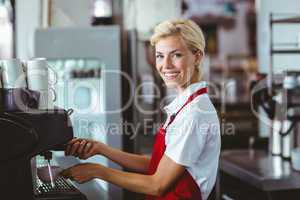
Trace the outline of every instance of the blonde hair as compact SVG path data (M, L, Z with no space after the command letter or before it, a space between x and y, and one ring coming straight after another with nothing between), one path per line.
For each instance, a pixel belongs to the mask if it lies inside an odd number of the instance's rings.
M184 40L190 50L194 53L200 51L204 58L205 46L205 39L203 33L201 29L196 23L191 20L185 19L177 19L173 20L167 20L162 22L155 27L154 32L150 40L152 46L155 46L156 44L159 40L169 36L178 35ZM202 77L202 62L201 61L197 67L196 65L196 69L198 73L198 75L199 81Z

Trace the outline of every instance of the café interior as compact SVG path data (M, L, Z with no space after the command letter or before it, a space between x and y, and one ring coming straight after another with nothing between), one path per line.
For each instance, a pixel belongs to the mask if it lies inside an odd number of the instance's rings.
M155 25L165 20L178 18L191 19L203 30L206 45L202 68L203 80L207 83L209 96L217 112L220 124L221 146L218 170L215 185L208 198L210 200L278 200L285 199L298 200L300 193L300 130L298 125L300 121L300 13L300 1L294 0L95 0L0 0L0 65L2 76L1 95L8 96L3 75L12 73L4 67L11 62L30 65L33 58L49 67L48 94L39 94L49 101L47 106L42 108L57 110L49 114L42 112L35 114L25 111L12 114L6 110L7 98L0 99L0 123L1 135L5 144L0 146L0 190L7 199L38 199L135 200L144 199L144 195L127 190L102 180L94 180L81 184L61 177L53 181L52 177L56 172L50 168L54 166L64 169L78 163L92 162L120 170L127 170L102 156L97 156L84 160L70 156L65 156L63 143L75 137L96 140L123 151L143 155L151 155L157 129L167 119L163 108L176 97L176 91L167 88L155 68L155 48L149 43ZM36 127L37 137L24 133L30 124ZM41 169L50 174L50 182L42 181ZM39 88L33 80L29 89ZM35 100L36 94L33 92L28 95ZM65 123L72 123L71 130ZM28 86L31 81L27 78Z

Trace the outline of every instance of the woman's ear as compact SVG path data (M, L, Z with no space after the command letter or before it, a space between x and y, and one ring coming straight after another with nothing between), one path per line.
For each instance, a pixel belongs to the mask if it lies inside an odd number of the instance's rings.
M199 50L194 53L195 57L195 65L197 65L197 67L200 63L203 57L203 55L202 51Z

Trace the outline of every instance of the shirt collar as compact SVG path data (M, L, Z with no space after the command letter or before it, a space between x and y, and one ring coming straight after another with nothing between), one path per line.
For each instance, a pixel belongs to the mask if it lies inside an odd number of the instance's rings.
M177 112L184 104L192 94L198 90L207 86L207 84L205 81L201 81L201 82L194 83L190 85L180 94L174 99L171 103L164 107L164 109L168 115L171 115Z

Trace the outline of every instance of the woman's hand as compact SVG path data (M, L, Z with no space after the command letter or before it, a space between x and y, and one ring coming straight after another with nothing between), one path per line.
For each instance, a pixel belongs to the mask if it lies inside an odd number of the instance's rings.
M97 177L97 174L100 173L101 169L102 166L99 164L85 163L83 164L79 164L64 170L59 174L65 178L68 178L79 183L84 183L89 181Z
M101 149L104 145L104 144L100 142L87 139L75 138L68 143L65 151L65 155L67 156L71 155L72 156L78 157L81 159L87 159L97 154L101 154Z

